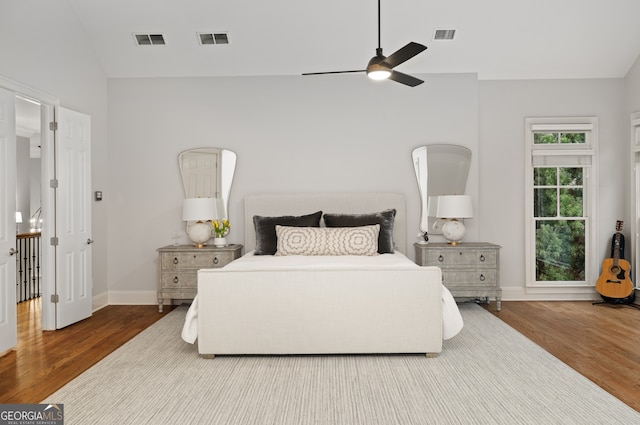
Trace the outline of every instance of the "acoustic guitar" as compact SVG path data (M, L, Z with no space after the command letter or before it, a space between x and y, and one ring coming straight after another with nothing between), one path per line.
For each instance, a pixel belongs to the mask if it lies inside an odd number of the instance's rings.
M616 232L613 237L612 246L612 254L613 258L607 258L603 260L602 267L602 272L596 283L596 290L603 298L607 299L618 300L628 298L634 291L633 285L629 277L630 263L622 258L620 258L621 247L624 243L624 236L620 233L623 226L623 221L616 221Z

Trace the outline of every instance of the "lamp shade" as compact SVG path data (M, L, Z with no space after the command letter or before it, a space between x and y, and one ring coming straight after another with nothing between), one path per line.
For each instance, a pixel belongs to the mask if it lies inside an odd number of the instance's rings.
M435 216L439 218L472 218L473 216L471 197L467 195L447 195L443 196L439 196Z
M216 215L216 207L214 198L186 198L183 203L182 218L183 221L200 221L213 219Z

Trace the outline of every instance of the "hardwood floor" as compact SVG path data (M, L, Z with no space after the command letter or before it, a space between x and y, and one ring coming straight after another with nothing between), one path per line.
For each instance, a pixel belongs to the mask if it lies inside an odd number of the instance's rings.
M486 309L602 388L636 410L640 412L640 326L640 310L629 306L594 305L590 302L502 302L502 311L496 313L494 304L490 304Z
M95 312L92 317L60 330L42 332L41 327L41 316L40 301L36 299L18 304L18 344L16 349L0 357L0 403L38 403L89 368L172 310L165 307L163 314L158 313L158 306L109 306Z
M502 312L495 312L495 302L485 307L492 313L610 393L640 412L640 339L640 310L629 307L594 306L589 302L502 302ZM19 304L19 341L17 350L0 357L0 403L38 403L165 315L170 309L165 308L165 313L159 314L156 306L108 306L98 311L90 318L61 330L49 332L41 332L39 301Z

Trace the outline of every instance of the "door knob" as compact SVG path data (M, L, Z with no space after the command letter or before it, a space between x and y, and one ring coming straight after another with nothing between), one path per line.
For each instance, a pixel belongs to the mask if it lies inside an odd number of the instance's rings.
M9 255L12 256L16 254L18 254L19 251L18 251L13 248L12 247L9 251Z
M93 240L89 238L88 240L87 238L87 244L89 244L89 245L93 243L94 242Z

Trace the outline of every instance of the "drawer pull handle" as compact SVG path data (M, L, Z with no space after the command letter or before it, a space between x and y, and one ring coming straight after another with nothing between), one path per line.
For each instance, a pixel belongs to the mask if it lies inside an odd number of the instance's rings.
M443 262L444 261L444 257L441 255L439 255L438 260L439 262Z
M213 263L217 265L219 262L218 257L214 257L213 262Z
M172 282L177 284L179 281L179 280L178 276L175 276L173 280L174 281Z
M485 256L481 254L480 257L480 261L483 262L485 261Z
M178 261L177 257L174 257L173 262L173 264L178 264L179 260Z
M484 274L480 274L480 278L479 276L480 281L485 281L485 279L486 279Z

